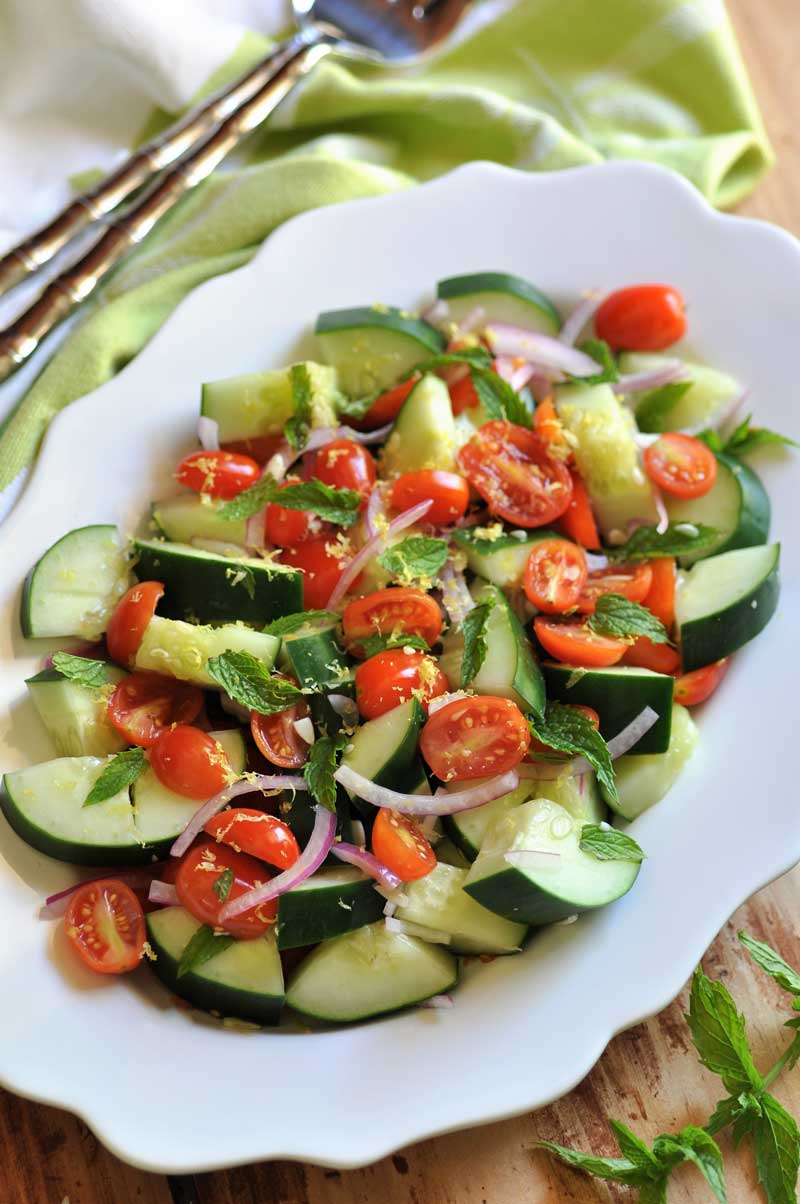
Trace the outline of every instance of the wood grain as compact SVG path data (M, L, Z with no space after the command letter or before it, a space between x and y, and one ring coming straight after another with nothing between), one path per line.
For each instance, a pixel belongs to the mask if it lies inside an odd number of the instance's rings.
M535 1150L536 1140L548 1139L605 1154L616 1153L605 1118L618 1117L647 1137L707 1118L718 1097L718 1081L698 1065L683 1018L687 992L660 1015L614 1039L595 1068L574 1092L536 1114L420 1143L363 1170L341 1173L300 1164L269 1163L173 1182L126 1167L101 1147L81 1122L66 1113L0 1093L0 1204L111 1204L216 1204L459 1204L625 1204L631 1193L586 1179ZM730 9L779 164L740 211L776 222L800 235L800 6L796 0L728 0ZM738 927L770 941L793 963L800 966L800 928L797 924L800 867L763 891L738 911L703 959L708 973L727 982L745 1014L758 1065L769 1067L784 1045L781 991L751 966L735 936ZM759 1199L751 1155L733 1151L723 1136L730 1204L751 1204ZM670 1204L698 1204L712 1198L692 1168L679 1172L670 1191ZM800 1115L800 1074L781 1079L775 1093L795 1115Z

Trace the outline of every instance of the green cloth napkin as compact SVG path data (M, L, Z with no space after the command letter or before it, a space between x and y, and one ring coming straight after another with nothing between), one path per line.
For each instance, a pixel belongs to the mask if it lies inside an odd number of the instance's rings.
M319 205L401 189L472 159L488 159L527 170L551 170L608 159L635 158L658 162L687 176L715 205L731 205L750 191L772 162L772 155L730 25L720 0L520 0L466 38L456 40L423 67L384 69L323 61L247 147L247 164L232 171L220 171L186 198L86 308L85 315L0 430L0 489L7 487L32 460L51 419L64 406L108 380L137 354L184 296L205 279L243 265L270 232L292 215ZM242 71L267 49L264 39L248 34L234 57L208 83L206 92ZM143 137L171 118L156 113Z

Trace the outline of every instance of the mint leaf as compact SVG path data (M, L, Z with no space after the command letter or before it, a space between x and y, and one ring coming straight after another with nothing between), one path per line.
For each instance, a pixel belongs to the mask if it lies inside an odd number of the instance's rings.
M349 417L358 420L362 419L369 411L383 391L355 399L343 398L339 401L337 407L338 413L342 416Z
M625 544L604 550L610 561L628 561L661 557L677 557L713 546L719 534L718 529L701 524L679 523L669 525L665 532L658 533L655 526L644 526L636 529Z
M484 663L488 650L487 630L492 611L495 604L493 600L475 606L463 619L461 626L464 643L460 675L460 684L463 689L475 679Z
M267 504L275 499L280 491L279 483L271 475L267 474L253 485L219 507L217 513L220 518L228 520L239 520L249 518L263 509Z
M650 390L642 394L635 410L636 424L641 432L658 434L670 430L669 417L677 404L692 386L693 382L684 380L670 382L658 388Z
M661 621L645 607L617 593L608 593L599 595L596 601L595 610L588 618L588 627L597 634L620 638L645 636L655 643L669 643L669 638Z
M768 445L784 445L796 448L800 446L796 441L765 428L751 426L752 415L748 415L735 429L723 445L722 449L725 453L736 456L746 455L760 447Z
M617 795L613 766L605 740L581 712L572 707L555 702L547 703L546 715L543 720L530 719L531 731L535 738L557 751L575 756L582 755L595 770L598 781L610 799L616 801Z
M530 411L518 394L509 383L489 368L474 366L469 370L474 389L480 401L490 418L496 420L504 420L530 429L532 424Z
M690 1161L699 1169L720 1204L727 1204L727 1197L721 1152L713 1138L702 1128L689 1125L675 1135L663 1135L656 1138L653 1148L656 1158L670 1167L668 1173L683 1162Z
M797 1182L800 1163L800 1132L794 1119L771 1094L765 1094L761 1100L761 1115L752 1120L752 1129L758 1178L764 1189L768 1204L797 1204Z
M101 772L86 797L83 806L92 806L111 798L134 782L145 768L146 762L144 748L134 747L116 754L112 760Z
M281 637L296 632L306 626L327 621L339 623L341 617L334 612L325 610L308 610L277 618L263 628L263 632L277 637Z
M407 634L399 631L384 635L376 633L368 637L358 641L358 646L364 659L368 659L384 651L399 648L410 648L422 651L429 652L429 646L423 638L417 635Z
M348 742L348 737L342 733L335 737L325 736L317 739L310 749L303 771L306 784L311 795L315 802L332 812L336 811L337 785L333 776L338 765L339 755Z
M612 828L606 828L593 824L583 824L579 845L581 850L602 861L617 860L624 860L641 863L645 856L644 852L633 838L624 833Z
M410 536L387 549L377 557L378 563L394 576L406 584L416 581L428 581L435 578L443 566L447 558L447 543L443 539L421 536Z
M216 935L213 929L208 925L202 925L194 934L183 951L178 965L177 978L198 969L216 955L231 945L235 938L225 935Z
M750 954L755 963L775 980L782 988L798 998L795 1004L800 1004L800 974L782 958L766 943L753 938L743 931L738 931L738 937Z
M220 518L228 520L238 520L250 518L264 508L269 502L279 501L281 506L287 509L313 512L326 521L348 528L356 522L362 497L356 490L335 488L315 479L283 486L270 475L266 475L255 484L221 506L217 513Z
M604 1180L609 1180L640 1188L646 1180L646 1171L626 1158L618 1158L602 1157L584 1153L546 1141L536 1143L538 1147L553 1153L568 1165Z
M578 349L600 365L600 371L590 375L570 378L582 384L589 384L612 383L619 380L618 368L612 351L608 343L603 340L595 338L590 338L581 343Z
M53 654L52 665L64 678L82 686L93 689L100 688L108 683L107 662L87 658L60 651Z
M234 879L234 872L230 867L226 867L212 885L212 889L222 903L227 902Z
M227 651L209 660L206 667L213 680L235 701L247 709L266 715L278 713L292 706L304 693L291 682L272 675L263 663L247 651Z
M296 451L305 447L310 429L312 413L311 409L312 387L309 371L305 364L295 364L290 367L290 382L294 407L294 412L287 422L284 429L286 438L291 448Z
M611 1119L609 1123L614 1135L621 1154L635 1165L649 1172L659 1174L662 1168L659 1160L650 1148L625 1125L621 1122Z
M462 364L484 369L491 369L492 358L489 352L483 347L478 346L455 351L442 353L420 363L401 379L406 380L415 375L434 372L442 368Z
M762 1079L755 1066L745 1033L745 1023L726 987L707 978L699 966L693 978L690 999L690 1010L687 1018L694 1043L703 1064L721 1078L728 1092L734 1096L752 1091L758 1092L762 1087Z

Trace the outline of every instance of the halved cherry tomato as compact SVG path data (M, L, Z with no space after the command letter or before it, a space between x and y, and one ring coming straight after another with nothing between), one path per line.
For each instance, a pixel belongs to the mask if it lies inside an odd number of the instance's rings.
M283 432L282 432L235 441L229 441L224 444L224 450L245 455L254 459L260 464L265 464L285 442Z
M606 298L595 313L595 329L599 338L605 340L614 350L655 351L661 350L678 341L685 334L686 324L683 298L677 290L669 286L653 284L634 286L616 291Z
M396 633L421 636L430 646L435 643L442 631L443 619L441 608L432 596L419 589L402 587L395 587L377 591L349 603L342 614L342 626L349 653L355 656L363 656L363 648L361 641L375 634L386 636Z
M426 702L447 692L449 688L447 679L433 658L421 652L399 648L379 653L360 664L355 671L356 699L360 713L366 719L376 718L411 698L415 693L425 707Z
M572 457L572 450L565 436L563 427L557 415L552 398L546 397L536 407L533 419L533 428L536 434L544 441L551 456L557 459L566 461Z
M534 737L531 741L530 752L528 757L529 761L532 754L543 754L549 758L569 760L573 754L558 752L548 745ZM592 708L582 704L566 704L570 709L583 715L590 723L594 730L599 731L600 723L599 714Z
M374 459L368 450L353 440L345 439L336 439L327 444L316 453L311 464L311 475L326 484L336 488L355 490L361 494L363 506L369 497L376 479L376 467Z
M146 629L155 612L157 604L164 593L164 585L154 581L145 581L132 586L123 596L116 605L108 623L106 638L108 650L113 660L126 667L130 665L142 641Z
M308 511L292 510L276 502L267 504L266 510L264 535L268 542L284 548L293 547L311 538L319 537L332 531L330 525L322 522L318 516ZM293 477L288 479L282 484L281 489L298 482L299 478Z
M467 372L463 377L448 385L452 411L455 416L461 414L464 410L474 408L480 405L480 400L476 391L470 374Z
M282 712L269 715L261 714L255 711L251 712L251 730L255 743L263 755L274 765L284 768L297 769L305 763L310 747L298 733L294 725L298 721L309 716L310 712L308 704L302 699Z
M231 499L255 483L261 475L261 468L257 461L248 456L228 451L199 451L186 457L181 461L175 474L178 481L185 486L199 493L203 493L216 498Z
M600 546L600 540L587 489L582 479L576 471L571 471L573 489L569 506L559 520L566 534L583 547L590 550L597 550Z
M222 747L207 733L193 726L183 725L166 730L153 745L149 761L160 782L168 789L185 797L196 799L207 799L220 792L231 780L232 774L230 765Z
M146 928L142 906L131 888L121 881L111 878L86 883L73 894L65 916L66 934L71 944L85 964L94 971L106 974L118 974L128 972L138 966L143 955L146 937Z
M660 673L673 674L680 671L680 655L674 647L665 643L654 643L646 637L641 636L629 647L623 658L623 663Z
M642 603L661 621L669 634L674 624L675 613L676 566L674 558L662 557L648 561L652 575L651 585Z
M329 537L314 537L296 546L284 548L280 555L280 562L300 569L303 573L303 588L304 608L309 609L324 609L333 590L349 561L348 555L341 555L342 547L336 540ZM356 587L357 581L352 586Z
M300 848L292 831L286 823L263 811L241 807L235 807L211 817L204 826L204 831L216 840L276 867L282 870L290 868L300 856Z
M493 421L483 425L457 455L460 468L471 484L487 501L492 512L512 523L525 527L537 527L559 518L568 507L572 492L572 480L566 465L548 456L547 445L535 434L526 428L504 421Z
M409 816L384 808L379 808L373 827L371 840L373 854L403 881L414 881L426 876L437 864L436 854L417 823Z
M563 662L580 667L606 667L618 663L629 646L625 640L615 639L594 633L582 620L560 620L537 616L534 620L534 628L537 639L548 654Z
M716 662L678 677L675 685L674 694L675 701L686 707L694 706L706 700L716 689L725 675L729 666L729 658L724 658Z
M475 779L487 775L495 776L514 768L529 751L531 736L527 721L515 703L510 700L491 696L470 696L445 704L429 718L421 732L420 751L434 774L443 781Z
M544 539L533 545L526 566L524 580L524 590L529 601L541 611L554 614L562 614L574 608L580 598L588 573L585 554L578 545L562 539Z
M393 483L390 496L392 507L397 510L405 510L423 501L432 500L432 504L423 518L426 523L441 524L451 523L465 515L469 502L469 485L462 476L448 471L432 469L408 472L397 478Z
M203 701L202 691L196 686L151 672L134 672L117 685L108 702L108 715L112 724L128 742L147 748L152 747L166 729L179 725L192 723L202 709Z
M219 914L226 901L232 901L253 888L268 881L271 875L265 865L254 858L215 841L207 841L190 849L181 860L175 879L175 886L180 903L198 920L215 928L222 927L227 933L240 939L251 939L262 935L273 924L277 911L277 898L220 924ZM229 869L233 875L227 892L219 883L222 876Z
M379 395L365 415L354 424L358 429L373 430L391 422L396 418L405 400L419 379L420 375L416 374L407 380L401 382L385 392Z
M643 459L645 470L652 481L667 493L682 498L695 498L703 496L713 487L717 474L717 461L715 455L707 445L695 437L677 432L671 432L661 436L652 444L644 450Z
M603 594L612 593L620 594L632 602L643 603L652 583L652 570L649 563L638 563L631 565L610 565L604 569L595 570L589 573L577 605L578 611L583 614L590 614L594 612L597 598Z

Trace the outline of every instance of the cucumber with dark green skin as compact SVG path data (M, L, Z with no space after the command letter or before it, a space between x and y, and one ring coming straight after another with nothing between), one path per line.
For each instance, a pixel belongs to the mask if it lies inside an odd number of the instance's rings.
M780 591L779 568L780 544L742 548L699 561L687 573L676 592L676 620L684 673L713 663L729 655L758 635L771 619L777 606Z
M189 941L201 924L182 908L174 906L149 913L146 918L149 942L156 960L148 963L159 978L174 993L202 1010L263 1025L273 1025L278 1022L284 1002L284 987L281 963L273 932L251 940L236 940L196 969L179 976L178 972L181 956Z
M385 901L375 889L373 880L364 876L358 869L343 866L339 863L334 867L320 870L302 884L279 897L276 928L278 948L282 950L312 945L379 920L382 914Z
M115 525L97 523L70 531L47 549L29 572L24 584L20 610L20 625L24 637L37 638L72 636L95 640L105 632L108 618L129 584L129 570L125 546Z
M697 561L740 548L764 544L768 540L771 514L770 499L760 479L752 469L735 458L717 452L717 478L711 490L703 497L694 499L664 498L671 523L700 524L715 528L719 533L717 542L699 552L681 558L681 563L687 566Z
M324 689L335 692L340 684L347 681L352 675L347 658L336 640L336 623L299 631L283 637L279 661L282 667L292 675L301 687L317 690Z
M516 536L506 532L492 540L476 533L475 528L452 531L451 538L466 554L469 568L477 575L504 589L519 589L522 585L525 571L532 546L544 539L561 538L556 531L540 528L530 531L520 531Z
M106 667L106 689L86 687L66 678L54 668L45 669L25 681L32 702L53 743L57 756L103 756L121 751L127 744L108 718L108 697L112 689L128 675L124 671L109 663Z
M462 275L441 280L437 286L437 296L448 303L451 318L457 323L471 310L480 307L485 311L486 323L493 321L508 322L555 335L561 327L561 318L553 302L535 286L522 278L505 272L490 271Z
M343 755L342 763L373 782L400 791L413 788L418 782L418 754L419 732L425 720L425 713L417 699L413 698L386 713L361 725L354 734L350 745Z
M157 580L165 586L165 593L158 606L159 613L167 618L188 619L203 623L239 621L262 626L273 619L302 610L302 575L252 558L240 560L203 551L189 546L161 541L135 540L133 545L137 558L135 572L139 580Z
M623 666L583 669L545 661L542 665L548 698L567 704L579 704L592 707L600 716L600 731L606 741L612 739L648 705L660 717L630 751L639 754L665 752L669 745L671 728L674 679L670 676L635 667Z
M443 351L446 340L440 332L423 320L392 307L374 306L323 312L317 317L315 331L325 360L337 369L341 387L352 397L364 397L392 386L419 363Z

